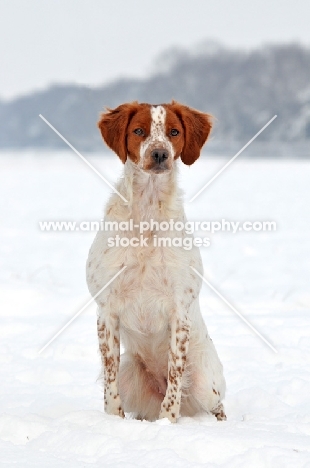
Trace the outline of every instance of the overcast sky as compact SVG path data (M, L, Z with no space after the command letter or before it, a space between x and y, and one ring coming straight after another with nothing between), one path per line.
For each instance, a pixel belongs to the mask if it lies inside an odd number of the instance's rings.
M310 13L309 0L124 0L0 0L0 98L6 99L57 82L70 82L99 85L120 76L144 76L151 71L153 59L162 51L172 46L192 47L207 39L213 39L227 46L249 48L270 42L276 43L294 41L310 46Z

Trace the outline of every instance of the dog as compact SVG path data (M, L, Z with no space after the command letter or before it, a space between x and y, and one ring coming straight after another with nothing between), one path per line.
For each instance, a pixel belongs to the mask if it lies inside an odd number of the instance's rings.
M175 230L174 226L164 232L152 227L143 232L142 244L135 245L130 241L139 239L139 223L186 222L181 193L177 181L178 158L188 167L198 159L202 147L210 134L212 123L212 116L173 101L168 104L154 105L135 102L123 104L102 114L98 125L104 141L119 157L124 165L124 175L116 185L117 193L112 194L107 204L104 219L113 226L113 231L99 231L91 247L87 263L87 281L90 293L95 297L98 307L97 328L104 380L104 404L106 413L123 417L127 412L137 419L153 421L164 417L175 423L180 416L193 416L202 411L215 415L218 420L226 419L222 401L225 395L225 383L223 368L200 312L199 299L201 280L191 267L204 274L198 247L187 250L178 245L156 246L154 241L164 237L169 240L188 235L183 231ZM99 292L122 268L126 268L100 293ZM119 231L116 223L123 223L124 229ZM118 245L114 241L117 237L125 242ZM120 356L120 343L126 351Z

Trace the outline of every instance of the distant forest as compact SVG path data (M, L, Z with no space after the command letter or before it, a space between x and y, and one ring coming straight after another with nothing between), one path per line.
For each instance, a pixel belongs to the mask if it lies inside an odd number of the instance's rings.
M173 99L214 115L216 119L213 134L213 141L228 144L232 142L247 142L274 114L279 116L259 137L260 141L279 142L310 142L310 49L297 44L272 45L249 51L233 50L205 43L205 46L190 52L179 49L170 49L157 58L153 72L147 79L119 79L95 88L78 85L55 85L43 91L39 91L7 102L0 102L0 148L65 148L65 144L59 138L38 116L42 114L75 146L81 150L97 150L103 146L96 125L99 114L105 106L114 107L124 102L136 100L141 102L160 103L169 102Z

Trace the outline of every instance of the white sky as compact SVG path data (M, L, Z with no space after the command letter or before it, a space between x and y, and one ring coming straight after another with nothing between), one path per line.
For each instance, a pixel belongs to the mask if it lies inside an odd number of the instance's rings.
M253 47L269 42L286 42L294 40L310 46L310 0L86 0L0 0L0 98L6 99L57 82L71 82L87 84L101 84L120 76L145 76L151 69L153 59L164 50L172 46L192 47L207 39L213 39L232 47Z

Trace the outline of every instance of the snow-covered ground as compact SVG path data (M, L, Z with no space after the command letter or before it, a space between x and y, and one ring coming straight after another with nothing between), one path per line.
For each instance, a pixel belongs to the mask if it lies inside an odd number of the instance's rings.
M98 220L111 189L72 152L42 153L30 152L8 153L0 155L1 280L0 291L1 302L0 465L22 467L149 467L295 467L310 466L310 261L309 242L310 230L309 211L310 163L304 160L248 160L243 154L193 202L186 205L189 220L277 221L277 232L219 233L211 236L211 246L202 250L206 278L278 351L277 355L261 341L206 284L202 288L201 303L205 320L224 366L227 383L226 407L228 420L220 423L208 415L180 419L175 426L166 420L150 423L104 415L101 385L97 380L101 363L97 350L95 304L90 305L40 356L37 351L90 299L85 282L85 262L94 232L40 233L38 222L44 220ZM206 155L191 168L182 167L180 178L188 200L232 155L223 159ZM112 182L119 176L121 165L115 156L103 154L90 157L91 162Z

